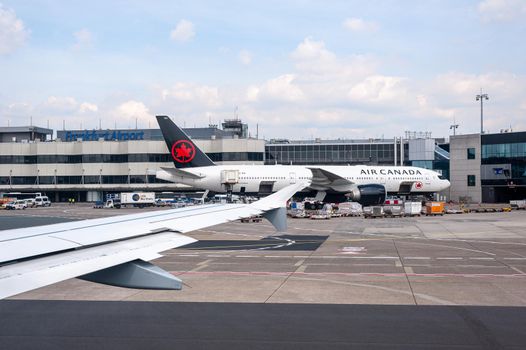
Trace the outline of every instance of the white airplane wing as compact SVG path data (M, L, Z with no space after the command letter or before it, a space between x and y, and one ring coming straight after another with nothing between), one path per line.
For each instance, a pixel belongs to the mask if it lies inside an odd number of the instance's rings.
M162 256L160 252L195 242L195 239L182 235L187 232L255 215L262 215L269 219L278 230L286 229L285 204L290 197L308 185L299 183L289 186L259 201L249 204L215 204L119 216L11 230L0 231L0 299L75 277L102 283L125 287L151 289L182 289L182 281L158 267L147 262Z

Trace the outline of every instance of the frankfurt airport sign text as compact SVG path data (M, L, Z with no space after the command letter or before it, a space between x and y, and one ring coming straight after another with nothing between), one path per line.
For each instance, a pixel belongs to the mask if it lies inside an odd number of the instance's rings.
M137 140L144 140L144 131L137 131L135 132L131 131L109 130L83 130L79 131L64 131L57 136L64 141L96 141L100 139L104 139L106 141L110 141L114 140L118 141Z

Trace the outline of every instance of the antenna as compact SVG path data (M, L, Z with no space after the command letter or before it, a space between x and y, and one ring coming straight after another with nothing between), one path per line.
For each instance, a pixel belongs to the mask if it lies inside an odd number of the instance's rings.
M99 119L99 130L103 129L101 127L101 119Z
M63 119L63 129L65 132L65 119Z

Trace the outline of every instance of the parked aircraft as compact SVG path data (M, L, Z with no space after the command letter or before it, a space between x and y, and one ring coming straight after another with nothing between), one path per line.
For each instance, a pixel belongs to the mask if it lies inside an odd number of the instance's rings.
M365 165L341 166L309 165L302 166L288 165L217 165L195 145L185 132L180 129L168 116L157 116L157 120L173 159L175 168L164 168L156 172L156 178L221 193L229 192L244 194L268 194L300 181L309 181L310 185L307 190L316 191L318 199L323 199L327 193L343 195L347 194L354 200L364 205L374 205L383 203L387 194L420 194L427 195L447 189L450 185L449 181L433 170L408 166L369 166Z
M0 299L75 277L90 281L123 287L147 289L182 289L182 281L171 274L152 264L147 261L161 257L160 252L195 242L193 238L181 234L242 218L263 215L280 231L286 231L286 201L298 191L302 190L307 184L298 183L286 187L276 193L251 204L213 204L96 219L1 231L0 238Z

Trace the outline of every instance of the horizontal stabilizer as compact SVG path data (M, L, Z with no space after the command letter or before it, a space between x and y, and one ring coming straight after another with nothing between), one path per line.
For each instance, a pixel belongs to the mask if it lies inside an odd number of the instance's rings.
M176 177L182 177L194 179L204 178L205 176L206 175L197 174L184 170L176 168L171 168L161 167L161 169Z
M163 269L148 262L141 260L135 260L126 263L111 267L78 277L80 279L110 285L127 288L146 289L171 290L178 290L182 289L182 281Z

